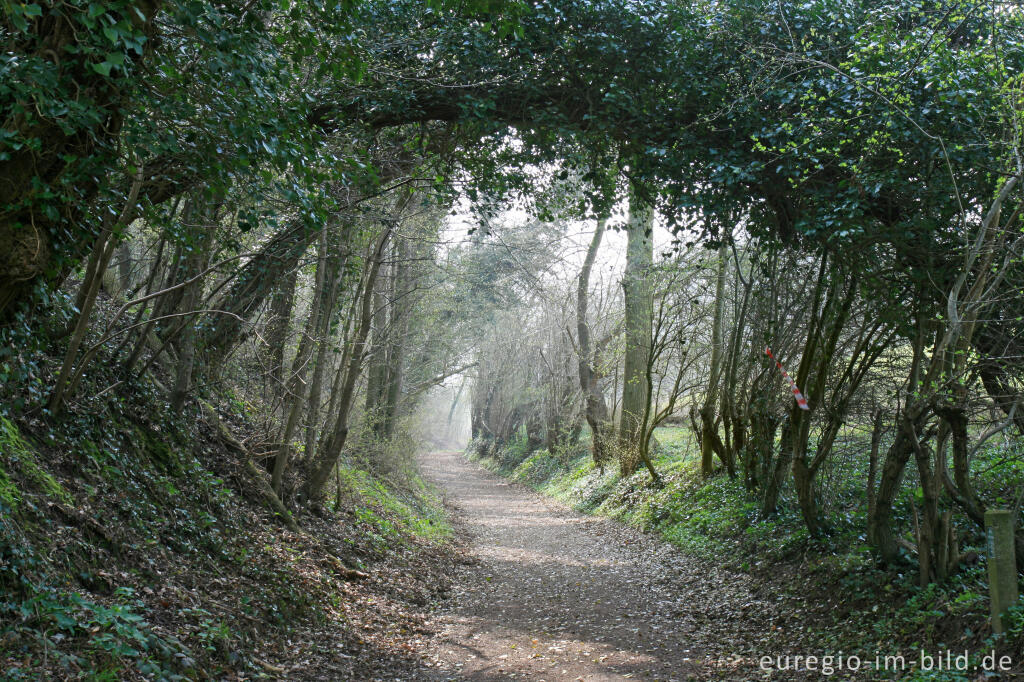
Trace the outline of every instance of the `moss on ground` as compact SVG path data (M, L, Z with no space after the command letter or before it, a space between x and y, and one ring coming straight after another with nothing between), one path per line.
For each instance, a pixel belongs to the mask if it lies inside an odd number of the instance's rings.
M71 503L70 495L54 476L40 466L38 453L30 443L23 438L15 424L4 417L0 416L0 498L12 509L19 507L28 486L35 492L67 504ZM22 482L21 488L12 476Z

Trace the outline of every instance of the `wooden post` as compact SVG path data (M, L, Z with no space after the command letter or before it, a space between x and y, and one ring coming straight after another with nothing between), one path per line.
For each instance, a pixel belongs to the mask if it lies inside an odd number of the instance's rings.
M1004 630L1002 617L1007 608L1015 603L1018 598L1017 574L1014 547L1013 521L1011 512L1007 510L990 510L985 512L985 522L988 558L988 569L990 588L992 630L1000 635Z

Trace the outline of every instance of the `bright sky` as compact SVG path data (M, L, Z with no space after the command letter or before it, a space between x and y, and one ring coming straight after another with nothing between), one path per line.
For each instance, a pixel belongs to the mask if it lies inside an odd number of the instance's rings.
M603 239L595 268L609 275L620 276L625 264L626 234L622 228L626 221L626 207L624 203L617 206ZM596 226L596 220L576 220L566 222L566 248L563 262L567 271L559 274L574 276L582 266L586 251ZM471 229L475 228L478 224L467 201L462 200L448 217L442 241L453 246L466 240ZM665 252L670 250L673 237L660 216L656 216L654 232L655 258L660 258ZM501 214L497 222L524 223L531 221L531 215L520 207L510 207Z

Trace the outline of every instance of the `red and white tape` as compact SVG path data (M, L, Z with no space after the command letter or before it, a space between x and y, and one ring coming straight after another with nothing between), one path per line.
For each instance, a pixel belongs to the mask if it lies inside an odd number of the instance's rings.
M773 355L770 347L766 347L766 353L774 362L783 375L789 382L793 393L799 407L804 410L809 410L809 406L807 401L798 388L795 382L786 371L778 360Z

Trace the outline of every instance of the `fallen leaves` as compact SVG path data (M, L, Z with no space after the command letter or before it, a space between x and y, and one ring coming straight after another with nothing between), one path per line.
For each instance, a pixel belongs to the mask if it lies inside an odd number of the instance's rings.
M756 674L754 654L772 651L778 645L770 626L784 604L756 594L750 576L730 572L685 555L653 537L611 521L583 517L520 486L501 486L496 478L450 453L437 453L424 462L424 471L442 486L464 515L477 564L459 567L451 606L441 613L442 633L427 645L444 670L459 679L494 671L497 664L505 677L520 675L533 679L627 679L635 677L669 680L693 676L703 679L748 679ZM463 655L468 647L477 655L468 659Z

